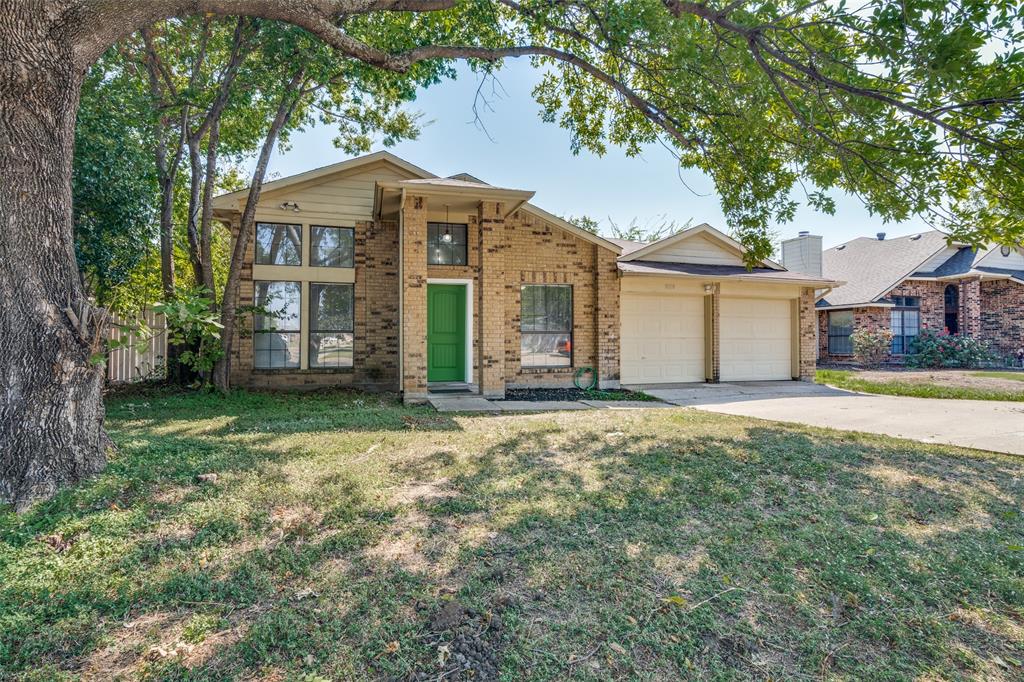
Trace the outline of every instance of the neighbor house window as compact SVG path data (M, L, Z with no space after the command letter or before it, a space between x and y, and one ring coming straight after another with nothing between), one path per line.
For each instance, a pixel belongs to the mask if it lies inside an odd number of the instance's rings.
M321 267L354 268L354 228L323 226L312 225L311 230L311 265Z
M293 266L300 265L302 260L302 226L298 224L256 223L255 263L263 265L284 265Z
M467 265L467 224L439 223L429 222L427 226L428 230L427 238L428 264L433 265Z
M526 368L567 367L572 366L572 288L568 285L524 285L521 289L521 365Z
M310 301L309 334L309 368L345 368L353 366L354 323L354 284L334 284L310 283L309 288Z
M891 310L892 353L897 355L911 353L913 340L918 334L920 327L920 299L916 297L894 297L893 301L896 307Z
M832 311L828 313L828 352L832 355L852 355L853 351L851 336L853 332L854 320L853 311L845 310L843 311Z
M254 367L267 369L276 368L298 368L300 364L300 336L301 286L299 282L277 281L255 281L254 303L259 309L254 316L253 339Z
M947 333L956 335L959 331L958 317L959 301L959 293L957 285L949 284L944 288L944 320Z

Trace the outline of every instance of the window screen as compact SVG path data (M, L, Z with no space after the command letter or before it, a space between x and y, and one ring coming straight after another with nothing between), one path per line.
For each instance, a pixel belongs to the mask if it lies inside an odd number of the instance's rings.
M302 226L297 224L257 223L256 228L255 263L269 265L300 265L302 249Z
M311 228L311 265L321 267L327 267L350 268L354 267L354 229L345 227L318 226L314 224Z
M853 351L851 336L853 332L854 320L853 311L833 311L828 313L828 353L834 355L852 355Z
M354 324L354 284L332 284L310 283L309 352L309 368L340 368L353 367Z
M521 289L521 365L528 368L567 367L572 366L572 288L568 285L524 285Z
M301 287L300 282L264 281L256 281L255 286L255 305L266 309L267 314L256 314L254 318L253 331L254 368L298 368L300 364L300 333Z

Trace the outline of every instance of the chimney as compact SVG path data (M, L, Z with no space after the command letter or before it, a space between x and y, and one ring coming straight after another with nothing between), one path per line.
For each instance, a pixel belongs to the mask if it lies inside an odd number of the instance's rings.
M782 258L782 265L788 270L818 277L822 277L822 236L813 235L808 231L800 231L797 237L783 241L781 246Z
M876 234L877 240L881 241L885 241L886 233L884 232L879 232Z

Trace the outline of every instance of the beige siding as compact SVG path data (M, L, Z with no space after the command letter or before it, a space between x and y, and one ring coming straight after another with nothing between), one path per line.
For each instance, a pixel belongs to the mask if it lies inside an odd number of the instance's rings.
M353 226L355 222L372 220L375 183L379 181L403 180L413 177L389 163L383 162L331 177L314 179L308 182L268 192L262 195L258 209L258 220L311 224ZM285 202L299 203L300 211L280 210L280 205Z
M645 260L664 262L674 262L715 265L743 265L742 257L738 254L719 243L701 234L683 240L674 244L670 244L643 258Z

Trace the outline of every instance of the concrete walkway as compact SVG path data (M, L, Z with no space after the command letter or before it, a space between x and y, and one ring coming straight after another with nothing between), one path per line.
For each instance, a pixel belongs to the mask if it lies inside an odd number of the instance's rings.
M439 395L429 397L428 402L440 412L534 412L599 409L618 410L657 408L669 408L675 406L669 403L653 401L606 401L594 400L572 401L526 401L490 400L474 395Z
M1024 403L1016 402L932 399L860 394L803 382L752 382L732 384L681 385L677 387L644 389L646 393L676 405L691 407L712 412L760 418L777 421L880 434L933 443L941 443L1006 453L1024 455Z

